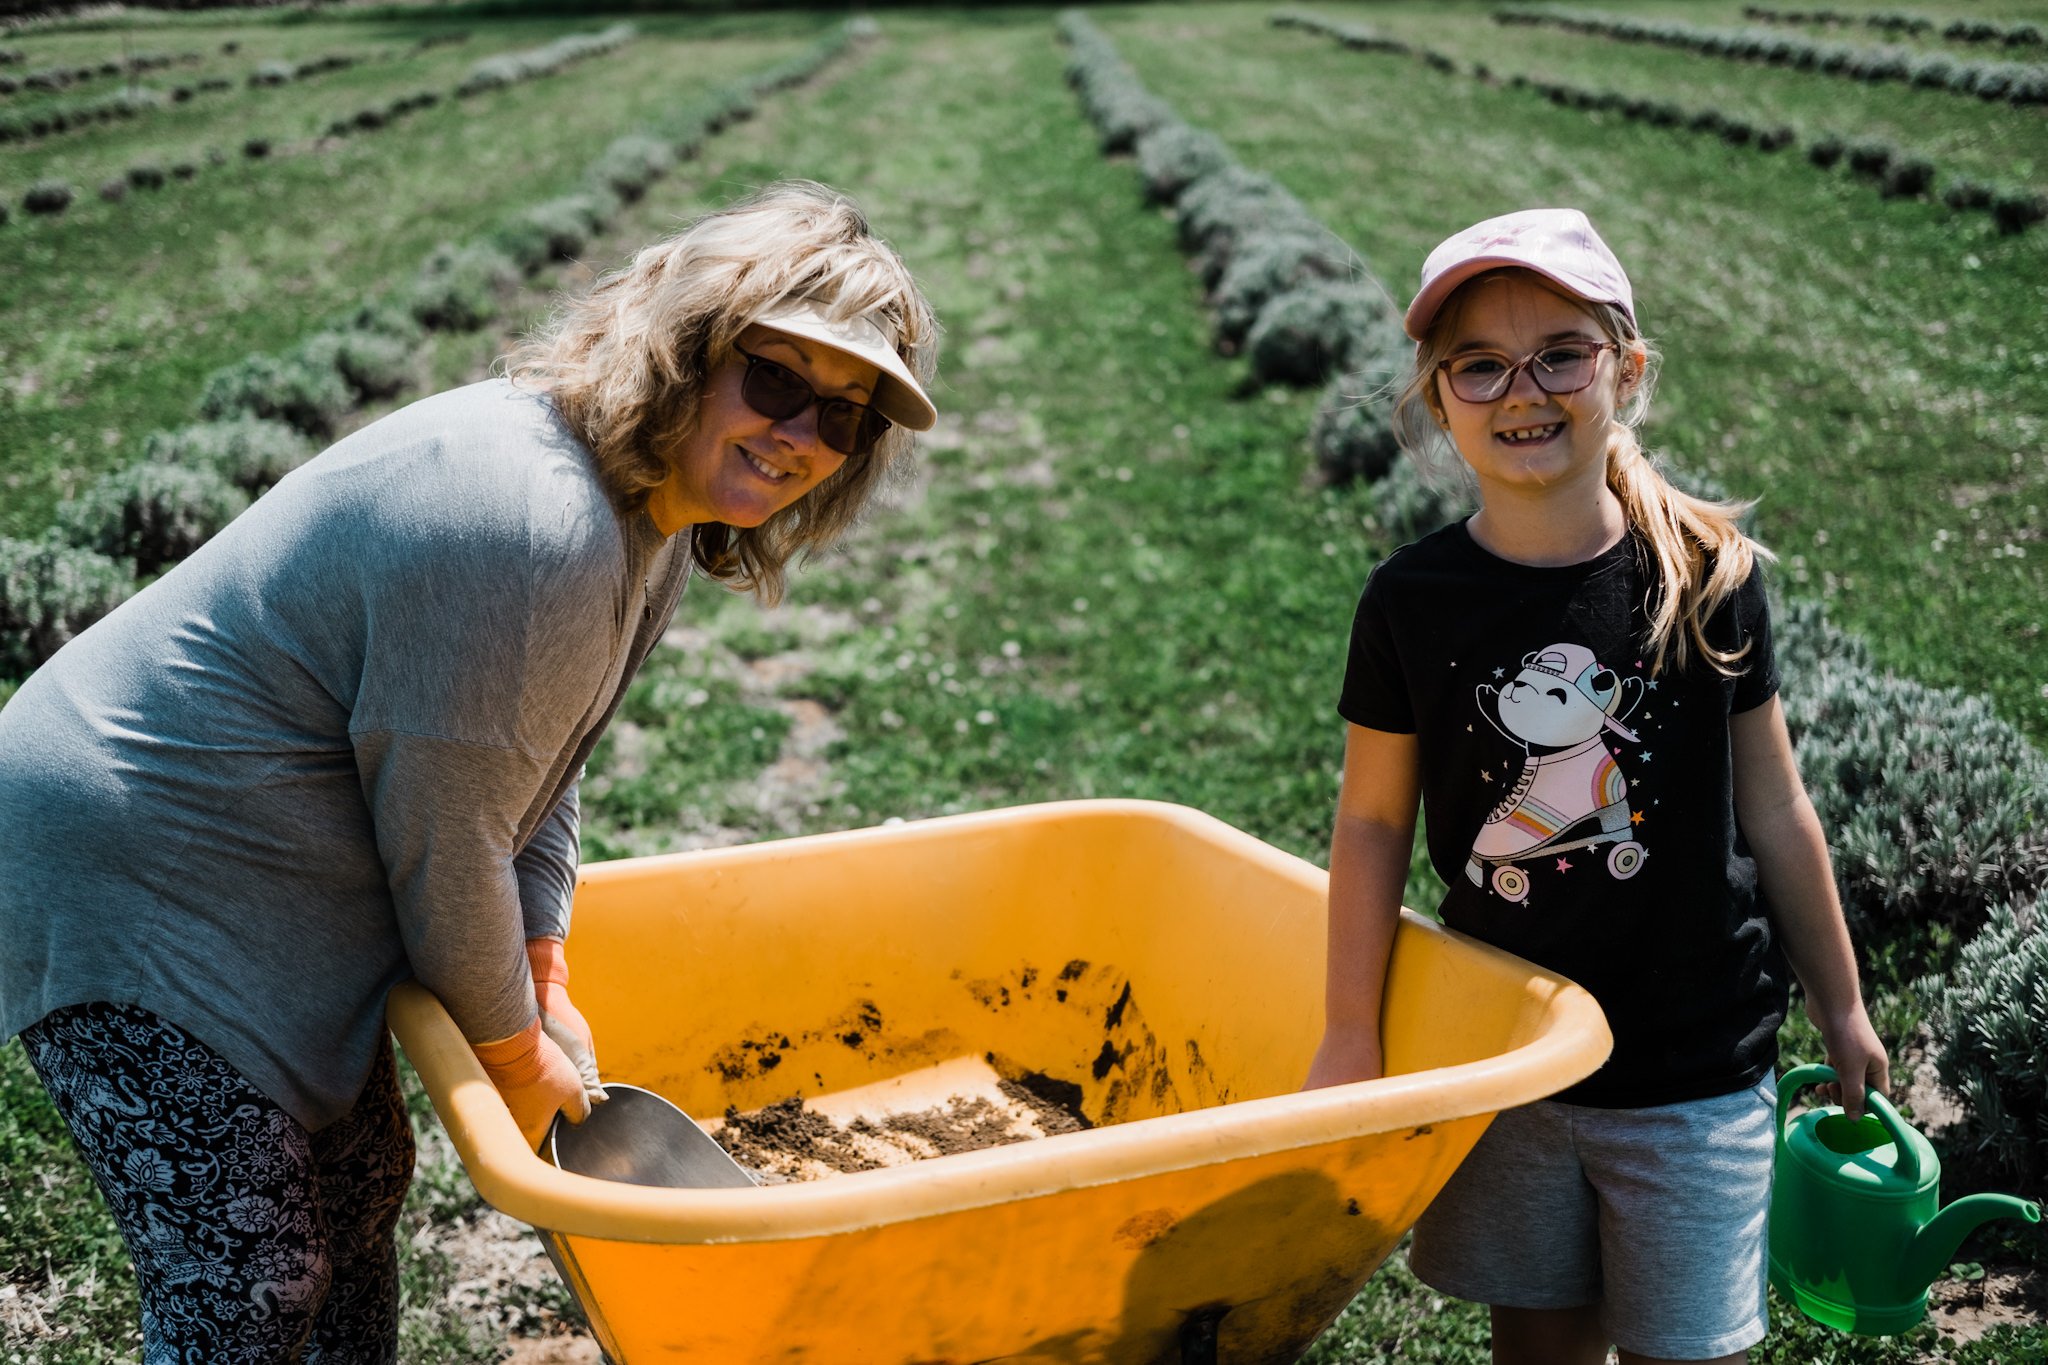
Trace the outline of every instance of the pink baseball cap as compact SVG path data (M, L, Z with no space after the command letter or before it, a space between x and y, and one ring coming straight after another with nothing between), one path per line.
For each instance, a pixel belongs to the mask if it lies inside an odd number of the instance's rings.
M1631 285L1617 258L1593 228L1586 215L1575 209L1554 208L1523 210L1485 220L1445 240L1432 251L1421 270L1421 286L1405 315L1405 331L1413 340L1422 341L1446 299L1464 282L1486 271L1504 267L1522 267L1545 277L1580 299L1614 304L1635 321Z

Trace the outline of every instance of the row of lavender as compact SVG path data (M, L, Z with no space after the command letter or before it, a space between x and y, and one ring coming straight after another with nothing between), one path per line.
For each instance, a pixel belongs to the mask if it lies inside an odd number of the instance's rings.
M1757 5L1744 6L1743 16L1754 21L1775 24L1827 26L1860 25L1883 32L1913 37L1927 37L1937 33L1946 41L1981 45L1996 44L2008 47L2037 47L2048 41L2037 24L2023 22L2007 24L1981 19L1955 19L1945 22L1928 16L1896 11L1846 12L1831 9L1811 10L1783 10Z
M203 54L193 51L176 53L139 53L120 58L107 58L97 61L48 66L16 73L0 71L0 97L21 92L57 92L82 82L122 76L132 76L181 64L193 64L203 60ZM0 66L20 65L25 56L17 49L0 54Z
M631 23L619 23L590 34L571 34L532 50L498 55L479 62L457 86L446 92L423 89L366 107L328 124L325 136L341 137L385 127L407 114L439 104L446 98L463 99L556 73L577 62L617 50L637 36ZM101 199L118 203L132 190L156 190L173 181L193 180L202 166L222 167L231 157L217 148L165 164L154 161L140 162L98 187ZM78 188L64 180L44 179L31 186L21 198L24 213L47 216L64 213L78 198ZM246 159L261 160L292 144L269 135L246 135L239 150ZM303 75L353 64L353 58L327 57L285 69ZM9 220L7 205L0 201L0 225ZM281 77L255 82L261 84L283 83ZM154 92L139 92L150 97L154 108ZM126 92L110 99L128 98Z
M1887 983L1912 992L1926 1007L1943 1078L1969 1106L1967 1136L2002 1164L2028 1178L2048 1168L2048 1100L2040 1086L2039 1059L2048 1048L2048 761L1978 698L1900 678L1878 669L1865 642L1830 625L1814 602L1781 604L1778 631L1789 718L1805 779L1829 835L1839 888L1859 943L1920 943L1936 961L1945 935L1966 943L1949 974ZM1181 240L1207 284L1221 349L1244 348L1260 381L1304 383L1336 373L1311 429L1318 462L1328 477L1372 480L1382 531L1395 543L1441 525L1470 505L1431 491L1397 455L1387 425L1387 385L1410 360L1387 289L1282 186L1237 164L1219 138L1185 123L1145 88L1090 19L1071 11L1060 22L1072 54L1067 73L1108 153L1133 152L1148 201L1174 205Z
M1895 45L1873 47L1816 40L1767 28L1719 29L1673 20L1650 20L1592 10L1515 8L1497 11L1494 19L1501 24L1556 27L1577 34L1676 48L1715 58L1783 67L1871 83L1900 83L2019 106L2048 104L2048 65L2005 61L1961 59L1942 52L1922 52Z
M80 83L115 77L133 77L171 67L197 65L206 59L203 52L189 50L177 53L146 52L15 72L0 69L0 97L23 93L55 93ZM414 51L469 40L467 30L449 30L423 37L413 45ZM279 66L288 71L300 64L272 61L264 64L250 77L250 84L275 84L274 73ZM0 49L0 68L23 65L27 55L19 49ZM241 40L230 39L220 44L220 54L232 57L241 50Z
M1827 172L1840 167L1877 188L1883 197L1897 199L1935 198L1954 212L1988 212L2001 233L2019 233L2048 220L2048 194L2029 186L1995 184L1939 170L1930 159L1905 152L1883 139L1821 132L1805 140L1804 157L1811 166ZM1628 121L1716 139L1727 145L1768 154L1800 147L1800 134L1788 124L1765 124L1713 107L1687 108L1669 100L1584 87L1516 74L1504 79L1507 87L1532 91L1561 107L1617 115ZM1496 83L1500 78L1483 64L1464 65L1451 56L1357 25L1330 20L1314 14L1280 11L1271 22L1322 34L1353 50L1416 56L1432 69Z
M18 111L0 110L0 143L17 142L89 129L100 124L134 118L172 104L185 104L198 95L235 89L236 81L216 75L172 85L167 93L153 88L134 85L82 101L49 103ZM252 88L274 88L311 77L353 67L360 59L352 54L335 53L296 62L265 61L248 73L245 84Z

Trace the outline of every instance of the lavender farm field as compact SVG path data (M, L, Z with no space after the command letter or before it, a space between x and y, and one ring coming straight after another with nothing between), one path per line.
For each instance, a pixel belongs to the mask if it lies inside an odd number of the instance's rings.
M1317 392L1255 382L1245 356L1222 354L1169 211L1144 204L1133 158L1104 155L1065 75L1053 8L882 8L876 33L710 137L562 261L507 287L485 326L429 335L407 359L407 388L345 414L344 429L431 389L481 377L522 325L678 220L780 176L813 176L856 194L929 289L946 328L935 430L916 480L793 583L776 611L697 584L595 757L584 790L586 859L735 843L1054 798L1128 795L1189 803L1316 862L1324 860L1344 734L1334 708L1351 610L1366 573L1398 540L1379 485L1324 483L1309 449ZM1754 497L1781 591L1862 638L1874 671L1976 697L2036 758L2048 735L2048 225L2019 234L1803 161L1546 102L1512 75L1647 93L1813 130L1879 135L1965 171L2048 188L2048 114L1495 24L1492 5L1389 0L1308 8L1488 67L1492 80L1271 25L1272 4L1142 4L1088 10L1142 82L1246 165L1275 177L1403 299L1430 244L1465 221L1535 202L1582 205L1632 266L1647 325L1668 355L1651 441L1735 493ZM515 20L430 5L283 25L255 14L0 37L31 68L122 50L205 54L137 78L149 86L348 50L363 61L277 88L235 86L129 119L0 149L0 536L40 536L64 500L138 457L148 432L189 422L207 375L248 355L284 352L361 298L398 288L440 242L470 242L527 207L575 191L614 139L834 31L845 12L561 14ZM132 1361L133 1289L115 1234L16 1043L0 1049L0 1362ZM422 1104L422 1167L403 1231L407 1361L595 1361L532 1236L481 1205ZM2048 1345L2039 1236L1965 1245L1984 1277L1943 1280L1933 1326L1898 1342L1852 1340L1778 1312L1756 1359L1862 1365L2036 1360ZM1418 1286L1397 1254L1307 1359L1323 1363L1485 1361L1485 1317ZM1888 1047L1931 1077L1929 1003L1966 930L1929 942L1884 928L1862 941L1867 993ZM546 77L417 110L356 136L327 136L332 120L422 87L452 88L480 60L624 21L638 37ZM194 176L107 202L97 188L135 163L200 156ZM1708 26L1745 23L1731 0L1597 7ZM1914 11L2048 24L2048 4L1931 0ZM61 217L23 214L21 193L51 175L79 191ZM1948 1157L1959 1178L2011 1189L2014 1177ZM1785 1061L1806 1060L1817 1040L1796 1022L1784 1034ZM1434 877L1418 859L1408 903L1434 905ZM259 125L279 142L263 160L240 150ZM2048 795L2033 791L2033 829L2048 829ZM35 98L84 99L107 80Z

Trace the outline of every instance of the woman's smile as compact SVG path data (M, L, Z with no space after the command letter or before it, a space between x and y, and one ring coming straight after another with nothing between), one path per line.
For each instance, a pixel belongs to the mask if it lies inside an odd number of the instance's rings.
M735 446L745 463L764 479L772 483L781 483L794 476L792 471L781 469L769 463L743 445Z

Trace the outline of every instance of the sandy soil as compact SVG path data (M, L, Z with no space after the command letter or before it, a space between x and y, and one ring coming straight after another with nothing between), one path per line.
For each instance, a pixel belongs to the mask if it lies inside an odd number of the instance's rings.
M837 1117L794 1097L746 1114L731 1110L712 1133L731 1154L765 1183L821 1179L844 1173L871 1170L1079 1130L1089 1125L1082 1115L1015 1082L998 1077L984 1066L985 1076L961 1074L968 1085L937 1104L908 1107L863 1106L849 1117Z

